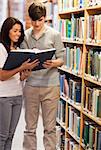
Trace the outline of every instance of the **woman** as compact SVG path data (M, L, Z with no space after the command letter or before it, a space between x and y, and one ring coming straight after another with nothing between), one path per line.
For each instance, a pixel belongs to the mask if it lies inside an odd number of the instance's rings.
M30 59L25 62L19 67L15 69L11 70L2 70L2 69L7 58L9 52L13 49L13 50L18 48L23 40L24 38L24 31L22 23L17 19L16 18L8 17L4 22L1 28L0 39L0 150L11 150L11 147L14 134L20 115L21 111L22 101L22 87L21 80L23 80L30 75L31 69L36 66L38 65L38 61L36 60L30 63L29 64Z

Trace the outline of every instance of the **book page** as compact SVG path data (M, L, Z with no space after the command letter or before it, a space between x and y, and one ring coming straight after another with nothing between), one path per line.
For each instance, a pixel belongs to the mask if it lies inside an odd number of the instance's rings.
M36 53L36 54L39 53L47 52L51 51L55 51L55 48L48 49L42 50L35 48L33 49L23 49L11 50L11 52L23 52Z

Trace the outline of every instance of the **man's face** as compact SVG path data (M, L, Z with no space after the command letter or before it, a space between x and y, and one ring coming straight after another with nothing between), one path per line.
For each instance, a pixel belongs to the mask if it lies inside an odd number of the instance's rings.
M45 17L43 15L41 18L35 21L32 20L31 23L32 21L32 25L34 29L34 31L39 32L41 32L39 31L43 28L45 21Z

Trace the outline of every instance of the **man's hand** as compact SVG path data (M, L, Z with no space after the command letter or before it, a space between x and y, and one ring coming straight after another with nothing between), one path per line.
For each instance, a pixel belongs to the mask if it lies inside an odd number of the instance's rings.
M44 62L43 67L46 68L55 68L60 66L63 65L63 61L59 59L55 59L57 60L46 60L48 61Z

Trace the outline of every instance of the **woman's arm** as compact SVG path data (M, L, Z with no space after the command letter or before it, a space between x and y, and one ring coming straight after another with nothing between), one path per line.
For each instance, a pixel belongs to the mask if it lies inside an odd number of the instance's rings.
M32 70L33 68L39 64L38 60L32 61L34 62L28 62L31 60L29 59L23 63L20 67L10 70L4 70L0 69L0 80L3 81L4 81L10 78L14 75L19 72L23 72L21 71L28 69Z

